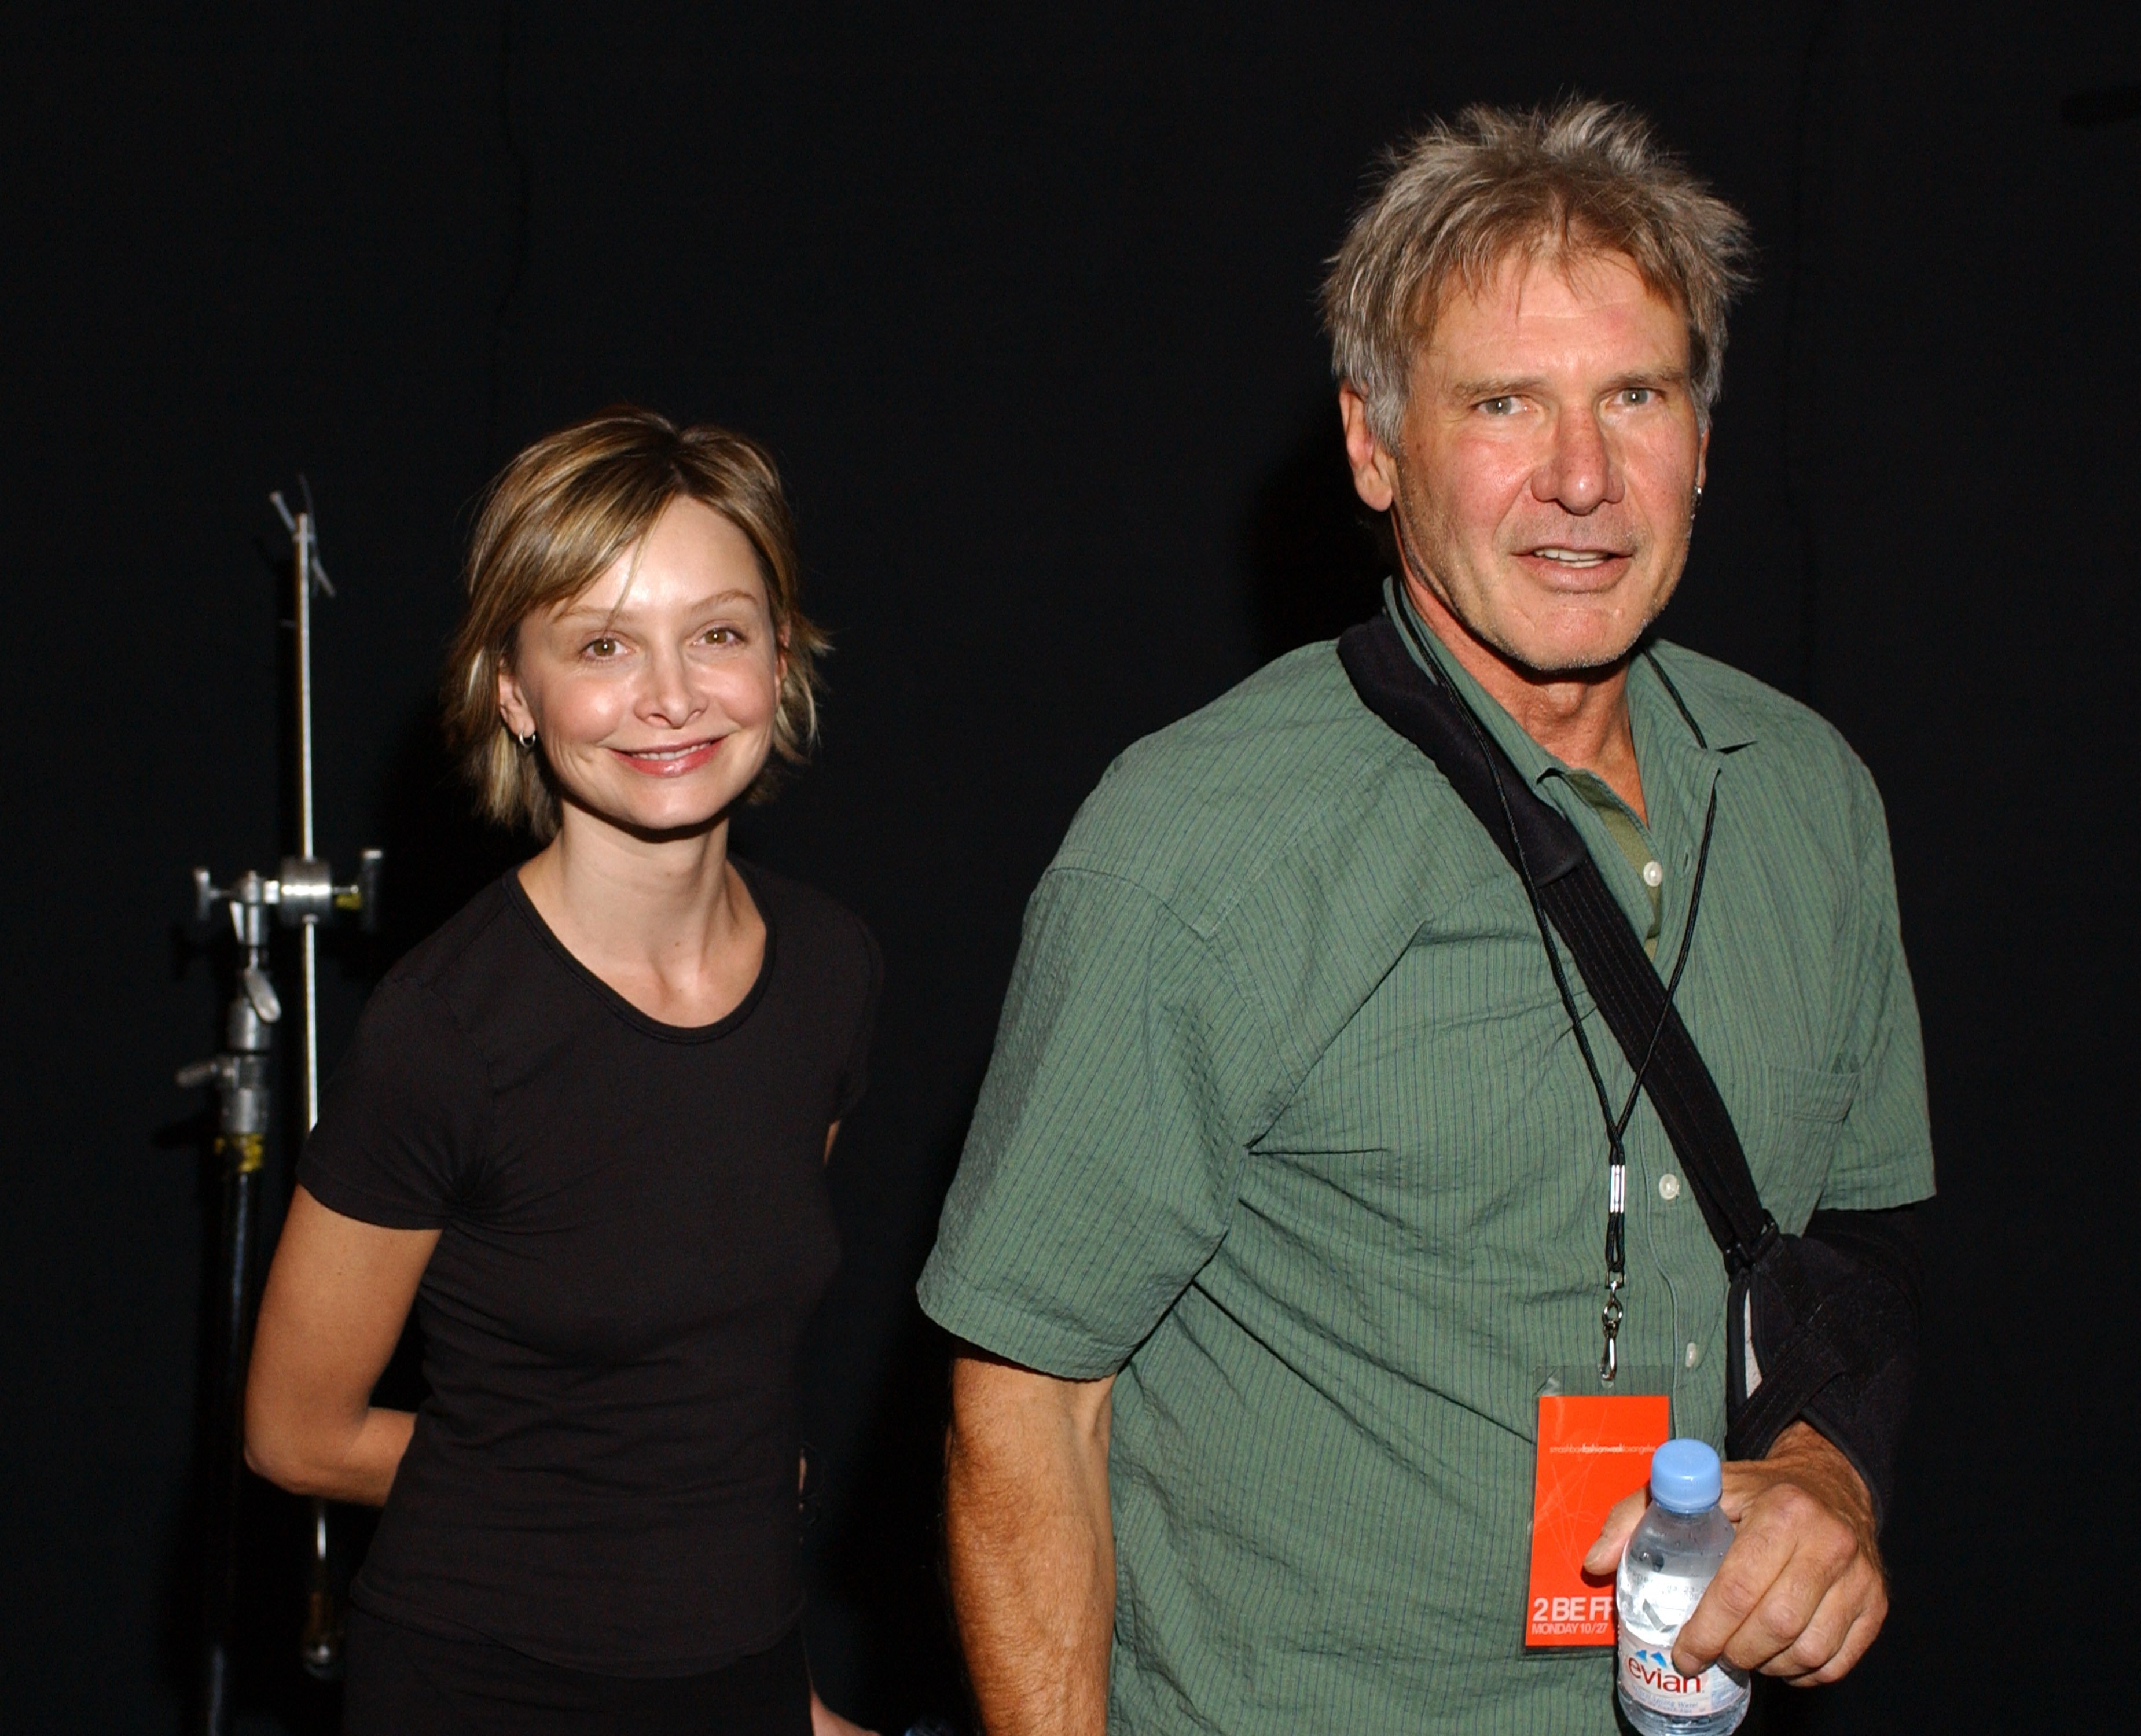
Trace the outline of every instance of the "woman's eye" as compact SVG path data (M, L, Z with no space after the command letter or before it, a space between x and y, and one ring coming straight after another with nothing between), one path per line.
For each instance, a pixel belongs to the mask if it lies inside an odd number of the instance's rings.
M704 642L720 645L734 644L741 642L741 635L735 627L723 626L711 628L702 636Z
M618 648L618 642L613 637L598 637L589 642L585 648L587 655L599 659L606 659L616 656Z

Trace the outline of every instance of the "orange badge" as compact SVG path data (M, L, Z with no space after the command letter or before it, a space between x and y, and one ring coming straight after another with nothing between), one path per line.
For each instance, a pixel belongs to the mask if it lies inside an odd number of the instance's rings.
M1605 1645L1614 1641L1613 1576L1594 1578L1583 1573L1582 1561L1613 1504L1647 1481L1652 1453L1670 1437L1669 1399L1663 1395L1542 1396L1538 1401L1538 1451L1525 1642L1531 1646Z

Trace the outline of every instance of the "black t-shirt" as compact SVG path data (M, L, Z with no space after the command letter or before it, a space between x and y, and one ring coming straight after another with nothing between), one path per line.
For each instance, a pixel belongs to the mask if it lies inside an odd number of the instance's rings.
M298 1180L331 1210L386 1227L442 1229L416 1299L430 1389L353 1596L374 1616L436 1633L480 1635L559 1665L623 1675L672 1675L708 1670L775 1642L800 1615L796 1344L839 1260L823 1166L827 1129L859 1099L880 968L874 941L854 915L799 883L738 863L767 929L763 965L743 1003L716 1025L687 1030L647 1018L573 957L544 925L512 874L490 888L396 967L373 995L298 1166Z

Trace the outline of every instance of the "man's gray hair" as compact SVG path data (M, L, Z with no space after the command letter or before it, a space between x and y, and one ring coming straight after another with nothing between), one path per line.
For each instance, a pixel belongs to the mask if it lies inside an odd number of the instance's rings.
M1454 283L1479 294L1511 253L1563 260L1602 254L1625 254L1649 289L1684 312L1690 332L1690 388L1703 426L1720 390L1728 304L1745 283L1750 234L1744 219L1657 144L1646 121L1625 107L1572 98L1551 111L1517 111L1477 106L1464 109L1454 123L1438 122L1388 155L1386 174L1331 261L1321 298L1336 376L1361 395L1371 429L1389 450L1397 451L1415 356L1427 340L1445 293Z

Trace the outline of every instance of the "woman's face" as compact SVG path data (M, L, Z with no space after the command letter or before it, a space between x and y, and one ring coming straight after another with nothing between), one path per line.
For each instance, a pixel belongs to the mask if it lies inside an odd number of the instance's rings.
M519 623L509 663L499 675L499 700L506 725L521 738L534 730L564 801L568 825L575 810L632 833L675 833L705 828L751 785L769 755L784 661L756 558L748 539L730 521L702 503L681 496L670 503L635 548L628 548L579 595Z

